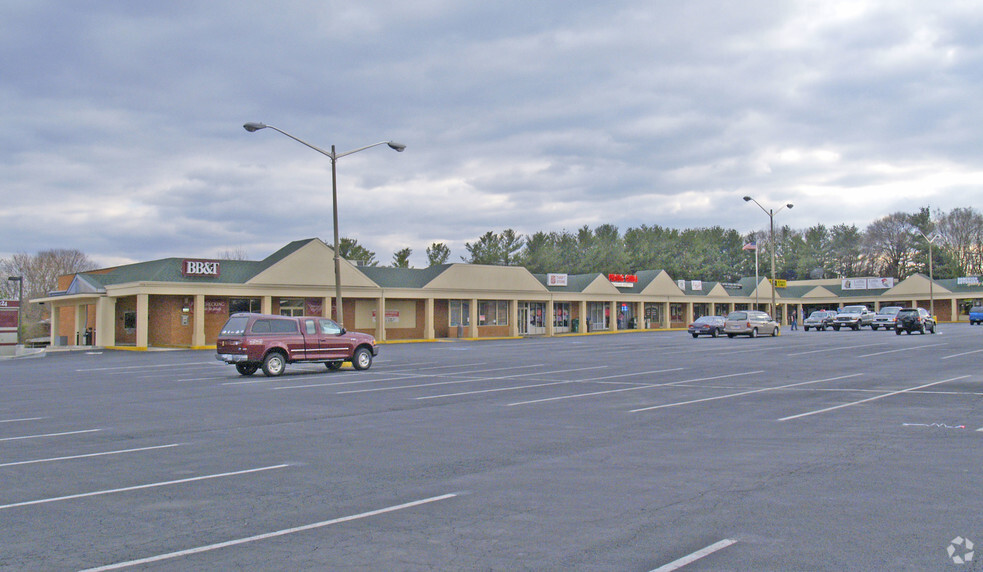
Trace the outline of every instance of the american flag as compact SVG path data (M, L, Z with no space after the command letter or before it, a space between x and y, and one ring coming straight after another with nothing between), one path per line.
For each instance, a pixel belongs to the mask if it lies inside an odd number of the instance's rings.
M756 250L756 241L751 241L743 246L742 250L748 251L749 250Z

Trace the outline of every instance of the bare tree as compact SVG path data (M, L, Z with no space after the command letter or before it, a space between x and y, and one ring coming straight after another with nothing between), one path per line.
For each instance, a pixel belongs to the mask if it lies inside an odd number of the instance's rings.
M949 250L965 274L974 275L983 274L983 216L975 208L954 208L950 213L936 212L936 229L940 236L942 245Z
M249 260L248 256L245 250L242 246L238 246L233 249L227 249L218 254L218 259L225 260L244 261Z
M4 278L0 284L0 297L11 299L17 298L19 285L6 279L11 276L23 276L24 307L23 311L24 325L29 337L42 334L37 325L44 317L44 311L39 305L26 303L29 299L43 297L59 289L58 279L62 276L70 275L95 269L95 265L83 252L73 249L54 249L42 251L34 255L23 253L14 254L10 259L0 259L0 277Z

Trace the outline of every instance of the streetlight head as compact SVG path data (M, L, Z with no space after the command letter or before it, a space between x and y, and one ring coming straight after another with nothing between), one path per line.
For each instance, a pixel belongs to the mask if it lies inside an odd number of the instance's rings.
M22 282L23 280L23 276L10 276L6 279L9 281L13 281Z
M391 141L390 140L387 144L388 146L398 152L402 152L406 149L406 145L398 143Z
M248 122L243 125L244 129L249 132L253 132L267 127L268 126L260 122Z
M785 206L789 209L792 209L794 205L790 203L789 203Z
M745 202L749 202L749 201L753 200L751 196L744 196L743 199Z

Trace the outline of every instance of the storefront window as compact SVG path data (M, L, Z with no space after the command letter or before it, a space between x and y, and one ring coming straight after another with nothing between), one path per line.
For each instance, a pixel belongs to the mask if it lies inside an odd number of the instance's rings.
M245 299L237 298L233 298L229 300L229 313L232 314L244 312L261 313L261 300L258 298L249 298Z
M280 315L298 317L304 315L305 301L303 298L281 298L279 301L279 311Z
M684 305L681 303L670 303L670 318L672 322L682 322L685 320L684 315Z
M463 316L463 326L470 326L470 305L469 301L463 300L449 300L449 312L450 326L454 327L462 325L462 314Z
M508 301L483 300L478 302L478 326L508 325Z

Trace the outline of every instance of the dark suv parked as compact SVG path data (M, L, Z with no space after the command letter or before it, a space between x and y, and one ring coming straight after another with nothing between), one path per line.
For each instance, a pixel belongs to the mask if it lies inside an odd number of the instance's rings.
M904 308L897 313L896 318L896 322L895 331L898 336L904 331L910 334L915 330L923 334L928 330L931 334L935 334L936 322L933 316L926 310L922 308Z
M253 375L261 366L266 376L278 376L282 374L287 363L304 362L325 364L329 370L339 369L344 361L351 361L354 368L360 370L368 369L378 351L374 337L360 332L349 332L330 319L318 317L294 317L247 313L239 313L231 316L221 330L216 346L216 359L235 365L240 375Z

